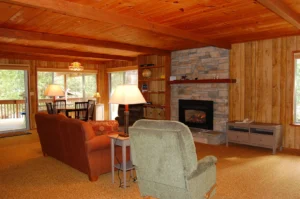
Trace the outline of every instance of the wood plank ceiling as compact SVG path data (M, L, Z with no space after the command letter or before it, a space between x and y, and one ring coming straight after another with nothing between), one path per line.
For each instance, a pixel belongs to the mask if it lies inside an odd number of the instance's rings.
M161 54L176 50L209 46L215 46L228 49L234 43L300 34L300 0L191 0L187 1L181 0L58 0L41 1L37 0L1 0L0 5L0 57L6 57L13 56L22 58L45 59L61 60L65 61L82 60L97 62L112 60L134 60L138 55L147 54Z

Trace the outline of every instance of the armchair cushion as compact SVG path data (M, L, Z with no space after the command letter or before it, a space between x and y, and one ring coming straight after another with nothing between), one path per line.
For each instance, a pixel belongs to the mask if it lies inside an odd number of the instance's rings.
M101 121L88 121L88 122L92 127L96 135L102 135L107 134L113 132L117 132L119 127L119 123L115 120L105 120Z

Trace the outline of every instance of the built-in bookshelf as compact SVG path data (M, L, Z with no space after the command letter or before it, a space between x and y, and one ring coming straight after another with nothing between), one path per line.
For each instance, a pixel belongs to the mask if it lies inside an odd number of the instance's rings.
M170 90L168 86L168 82L170 74L170 55L144 55L138 57L138 70L139 74L138 83L140 89L147 103L144 107L144 117L148 119L160 119L158 120L170 119Z

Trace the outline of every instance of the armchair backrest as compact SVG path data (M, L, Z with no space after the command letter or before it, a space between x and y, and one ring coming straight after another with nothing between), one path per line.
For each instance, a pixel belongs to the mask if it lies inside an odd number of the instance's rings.
M149 120L143 119L134 123L133 127L129 127L129 132L131 147L132 159L133 163L137 168L137 174L139 180L151 181L157 183L170 186L177 188L186 188L186 177L197 168L197 159L195 147L191 133L188 127L180 122L172 121Z

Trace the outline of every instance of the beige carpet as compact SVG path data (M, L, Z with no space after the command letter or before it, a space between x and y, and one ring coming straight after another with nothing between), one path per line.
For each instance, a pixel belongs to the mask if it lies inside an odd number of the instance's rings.
M112 185L110 173L100 176L97 182L89 182L86 175L50 157L43 157L41 151L36 132L28 136L20 136L3 139L0 139L0 198L62 198L66 199L71 198L94 198L100 199L119 198L130 199L141 198L139 192L138 187L136 183L131 182L129 187L125 190L118 187L118 177L115 178L116 183ZM217 193L214 199L255 199L286 199L295 199L300 198L300 157L296 155L292 155L281 153L273 156L271 150L239 145L229 145L231 147L197 144L197 153L199 158L209 154L213 154L218 157L217 172Z

